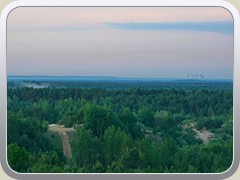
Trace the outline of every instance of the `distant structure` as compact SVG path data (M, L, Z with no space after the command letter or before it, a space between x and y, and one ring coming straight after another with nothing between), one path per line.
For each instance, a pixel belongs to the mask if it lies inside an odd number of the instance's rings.
M187 79L195 79L193 80L200 79L205 79L205 77L203 75L199 74L188 74L187 77Z

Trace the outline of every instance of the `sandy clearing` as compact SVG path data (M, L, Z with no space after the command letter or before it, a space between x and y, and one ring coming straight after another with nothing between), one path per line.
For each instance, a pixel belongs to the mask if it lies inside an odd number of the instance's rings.
M202 130L198 130L195 128L194 127L196 126L196 122L192 121L190 121L190 122L182 126L184 130L188 128L190 128L196 133L195 137L203 140L203 142L205 145L209 143L209 142L213 137L214 135L215 134L210 132L204 128Z
M193 130L196 134L196 138L199 138L203 140L204 144L208 144L210 139L212 138L214 134L210 132L205 129L204 129L200 131L196 129L193 129Z

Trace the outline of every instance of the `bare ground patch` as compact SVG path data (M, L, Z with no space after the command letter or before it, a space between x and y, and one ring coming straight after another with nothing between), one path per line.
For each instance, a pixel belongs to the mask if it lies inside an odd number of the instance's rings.
M214 133L209 132L209 131L204 128L202 130L198 130L195 128L196 124L195 122L191 121L186 124L184 125L183 126L184 131L185 129L190 128L196 133L195 137L200 139L202 140L204 144L208 144L210 140L214 137Z
M193 130L196 134L196 136L194 137L202 139L204 143L204 144L208 144L211 139L214 135L214 134L205 129L198 131L200 130L194 129Z

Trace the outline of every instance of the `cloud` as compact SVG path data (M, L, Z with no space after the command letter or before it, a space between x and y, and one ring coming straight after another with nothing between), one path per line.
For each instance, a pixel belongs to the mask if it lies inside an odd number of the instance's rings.
M55 24L44 26L16 26L8 28L8 32L34 32L55 31L53 32L60 31L93 31L111 29L139 31L188 31L209 32L213 32L228 35L233 35L233 21L214 21L210 22L206 21L198 22L197 21L193 22L183 21L185 22L120 22L98 23L80 23L69 25L65 24L59 25L60 24Z
M137 23L133 22L121 23L106 23L106 25L112 28L124 30L143 31L155 31L172 30L176 30L195 31L214 32L221 33L229 35L233 35L233 22L231 21L216 21L214 22L184 22L164 23L153 22L149 23Z

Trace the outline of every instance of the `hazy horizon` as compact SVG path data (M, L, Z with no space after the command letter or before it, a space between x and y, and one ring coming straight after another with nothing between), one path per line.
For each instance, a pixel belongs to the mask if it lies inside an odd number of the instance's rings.
M15 78L34 77L41 77L45 78L49 77L58 78L90 78L105 78L128 79L190 79L186 76L187 77L173 77L169 78L155 77L137 77L121 76L87 76L71 75L64 76L60 75L7 75L7 78L11 77ZM205 77L201 79L203 80L233 80L233 78L209 78L204 76ZM192 74L190 75L194 75L196 74Z
M9 75L26 76L100 76L140 78L185 78L189 74L200 74L209 79L233 79L233 20L231 15L226 9L217 7L101 7L22 7L14 10L10 13L7 23L7 71Z

